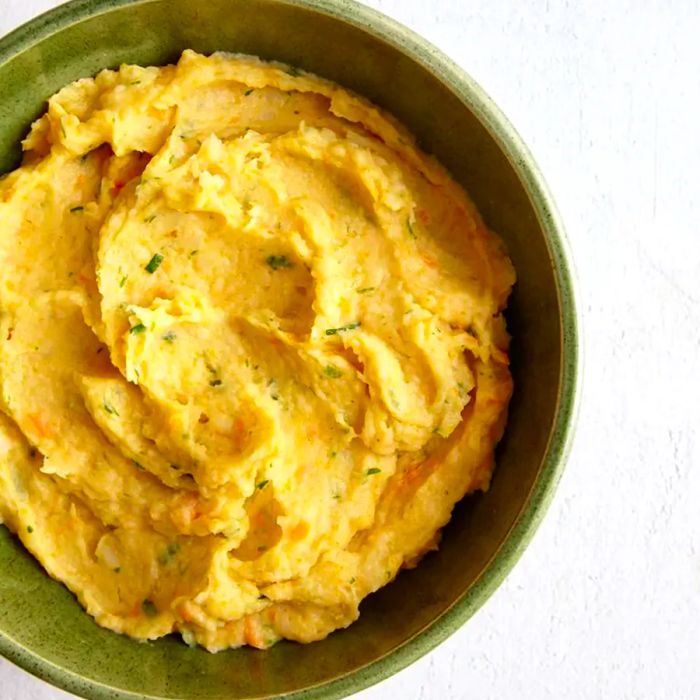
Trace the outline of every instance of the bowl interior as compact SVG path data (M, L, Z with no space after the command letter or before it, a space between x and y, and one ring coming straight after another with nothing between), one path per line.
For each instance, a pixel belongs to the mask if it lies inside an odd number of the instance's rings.
M573 308L561 289L561 252L547 236L546 206L531 197L538 187L527 180L528 166L507 155L508 133L467 78L458 78L426 44L416 44L412 35L369 11L343 1L213 0L201 4L188 0L78 0L0 43L0 173L14 167L19 157L18 144L32 120L44 110L46 98L68 82L127 61L147 65L174 61L185 47L206 53L221 50L248 53L292 63L348 86L392 112L415 133L424 149L436 155L468 190L490 227L505 239L519 277L509 310L515 390L506 434L498 450L498 466L491 490L461 503L446 530L441 549L363 603L359 622L321 642L305 646L282 642L266 653L245 649L211 655L170 638L144 645L98 628L62 586L50 580L5 528L0 527L0 649L18 663L67 689L96 698L146 696L197 699L265 697L305 690L304 697L344 695L392 672L433 646L479 606L514 560L529 529L513 530L524 519L534 519L539 504L553 485L568 420L560 407L563 371L575 358L562 359Z

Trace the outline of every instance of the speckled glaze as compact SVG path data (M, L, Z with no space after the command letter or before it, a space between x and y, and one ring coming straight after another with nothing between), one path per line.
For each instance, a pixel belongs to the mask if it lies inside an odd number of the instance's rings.
M460 503L445 531L441 550L362 603L360 621L323 641L305 646L282 642L267 652L244 649L212 655L171 638L143 644L99 628L63 586L51 580L6 529L0 526L0 652L23 668L73 693L95 700L122 699L238 700L245 698L282 697L300 699L344 697L393 674L433 648L465 622L496 588L526 547L550 500L566 458L574 423L580 366L576 309L563 229L535 163L509 123L474 82L430 44L384 16L347 0L76 0L43 15L0 41L0 173L17 165L20 140L51 94L72 80L121 63L160 64L175 60L185 47L207 53L217 50L249 53L294 64L350 87L394 113L415 133L424 149L435 154L469 191L488 224L505 238L519 278L509 309L515 389L507 431L498 451L498 467L490 491Z

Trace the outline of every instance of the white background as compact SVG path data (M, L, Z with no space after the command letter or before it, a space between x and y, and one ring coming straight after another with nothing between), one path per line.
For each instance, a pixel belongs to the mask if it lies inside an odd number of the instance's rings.
M522 560L504 584L470 622L434 652L391 679L355 697L364 700L392 697L411 700L556 698L680 699L700 697L700 332L700 5L695 0L372 0L368 3L421 33L464 67L494 98L528 143L548 180L567 227L579 279L579 302L584 315L586 368L584 393L577 439L561 485L548 516ZM46 685L0 659L1 700L67 700L69 696ZM0 0L0 34L59 2L52 0Z

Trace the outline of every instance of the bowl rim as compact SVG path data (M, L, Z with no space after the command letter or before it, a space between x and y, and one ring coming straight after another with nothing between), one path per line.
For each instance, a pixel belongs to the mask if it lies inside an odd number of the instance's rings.
M354 0L274 0L278 3L315 11L356 27L396 48L429 72L455 94L475 116L502 150L525 190L542 229L554 273L561 317L561 370L555 417L539 472L523 505L507 533L473 585L446 610L401 645L371 662L335 679L278 696L291 700L342 699L390 677L429 652L460 628L491 596L517 562L534 535L552 499L571 449L580 400L580 388L582 376L581 320L575 298L575 277L564 226L542 174L529 150L510 122L482 88L459 66L431 43L397 21ZM0 68L16 55L67 27L120 7L151 4L162 0L70 0L28 21L0 39ZM0 630L0 654L28 672L62 689L92 700L163 700L162 696L145 695L124 690L87 678L48 661Z

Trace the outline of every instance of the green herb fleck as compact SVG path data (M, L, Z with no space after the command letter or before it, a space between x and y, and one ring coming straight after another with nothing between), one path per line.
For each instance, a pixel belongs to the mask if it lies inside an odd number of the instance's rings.
M103 404L103 407L106 412L111 415L119 416L119 414L117 410L109 402L105 401Z
M338 378L343 375L342 371L333 365L329 365L325 367L323 372L326 377L333 378Z
M163 260L163 256L159 253L155 253L152 257L144 269L149 273L152 274L156 271L161 264Z
M417 235L414 230L413 226L410 220L410 219L407 218L406 223L407 228L410 236L414 239L416 239Z
M60 130L62 135L65 139L66 136L66 133L64 125L62 122L63 121L59 121Z
M128 275L123 275L119 282L119 287L122 289L128 278Z
M180 546L177 542L173 542L168 544L166 548L162 551L158 558L158 562L162 565L166 565L170 563L180 550Z
M168 331L161 336L164 341L170 344L172 344L175 340L177 336L176 335L173 331Z
M256 484L256 489L261 490L265 488L265 486L270 482L268 481L270 480L266 479Z
M141 83L141 80L135 80L131 82L130 85L136 85Z
M135 334L140 334L146 331L146 326L142 323L140 323L130 328L129 333L132 334L137 335Z
M285 68L285 70L289 75L293 77L297 77L301 75L301 72L297 67L293 66L289 66Z
M335 335L341 332L352 330L358 328L361 324L361 322L357 322L349 323L347 325L335 328L330 328L325 330L325 335L330 336Z
M376 287L373 287L369 286L371 287L366 287L357 289L357 293L360 294L365 294L370 293L376 291Z
M116 573L120 573L121 569L121 567L117 567L112 570Z
M191 258L198 254L199 252L199 250L195 249L196 250L192 250L188 255L189 258Z
M145 218L144 219L144 223L150 223L155 219L157 215L155 214L153 214Z
M209 385L213 387L219 386L223 383L219 376L220 370L216 367L211 364L207 358L205 353L205 364L212 377L209 382Z
M249 88L244 92L244 96L249 96L254 90L254 88Z
M277 270L283 268L293 268L293 263L284 255L271 255L266 258L266 262L272 269Z
M84 207L82 206L76 206L70 209L70 213L79 213L84 211Z
M357 578L353 577L349 580L349 582L351 585L355 583Z
M377 474L381 472L381 469L377 468L371 468L366 471L366 475L368 476Z
M158 611L156 605L149 599L145 599L142 604L142 609L144 613L147 617L154 617L158 615Z
M144 468L138 461L131 459L133 465L140 470L144 470Z
M26 527L27 531L30 534L34 533L32 532L34 531L32 526L31 525Z

